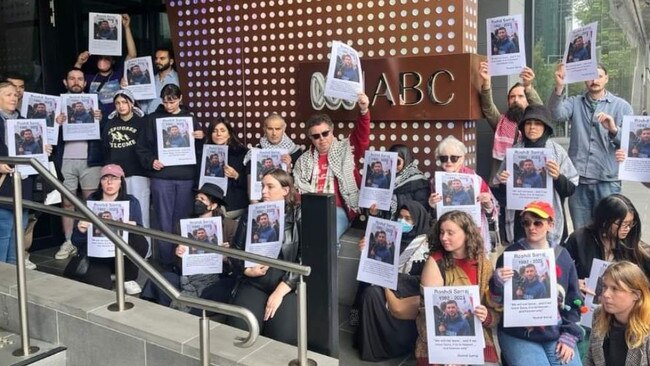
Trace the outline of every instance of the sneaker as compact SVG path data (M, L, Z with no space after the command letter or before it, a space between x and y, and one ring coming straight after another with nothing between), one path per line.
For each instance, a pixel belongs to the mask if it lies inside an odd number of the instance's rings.
M36 270L37 268L36 264L29 260L29 258L25 258L25 268L28 269L32 270Z
M139 284L135 281L127 281L124 283L124 287L126 294L130 295L134 295L138 294L142 292L142 290Z
M62 260L75 255L77 252L77 248L72 244L70 240L66 240L61 246L59 250L55 255L55 259Z
M349 312L349 318L348 318L350 326L358 326L360 321L360 314L359 309L352 308Z

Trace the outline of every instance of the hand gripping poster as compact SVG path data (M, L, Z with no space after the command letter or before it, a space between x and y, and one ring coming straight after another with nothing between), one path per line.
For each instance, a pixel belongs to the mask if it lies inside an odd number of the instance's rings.
M338 98L356 102L358 98L358 93L363 91L362 71L359 54L351 47L344 43L337 41L332 42L331 56L327 76L324 93L326 97Z
M122 56L122 17L120 14L92 13L89 13L89 37L88 50L91 54L111 56Z
M193 239L211 245L218 246L223 244L222 221L221 217L211 217L209 218L204 218L184 219L180 220L181 236ZM217 253L207 252L199 248L189 246L183 255L182 262L182 275L209 274L217 274L222 272L223 264L223 256Z
M357 280L396 290L397 286L400 247L402 232L402 227L400 223L371 216L368 221L365 236L365 246L361 254L357 276Z
M165 166L192 165L196 164L195 140L193 136L194 129L192 117L169 117L165 118L156 118L158 159Z
M491 76L518 74L526 67L525 39L524 35L523 18L521 14L517 15L511 15L487 19L487 46L489 66Z
M100 139L100 121L95 118L95 112L99 110L98 103L97 94L61 94L61 114L65 115L65 120L62 127L64 141L79 141L96 140Z

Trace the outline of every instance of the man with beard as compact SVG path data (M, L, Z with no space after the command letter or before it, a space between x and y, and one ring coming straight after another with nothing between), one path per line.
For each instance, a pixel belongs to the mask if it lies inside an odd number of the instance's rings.
M591 58L588 49L585 47L583 37L579 35L572 44L572 49L568 55L567 63L576 62L585 60L589 60Z
M631 157L646 158L650 158L650 128L643 128L639 136L637 143L633 145L630 154Z
M117 40L117 30L111 26L107 20L100 20L97 31L94 38L100 40Z
M468 322L459 311L457 303L455 300L448 300L444 307L444 313L440 323L438 326L438 331L440 335L449 336L470 336L472 333Z
M463 187L463 185L460 179L453 179L447 184L449 185L448 192L445 197L445 205L450 205L454 206L463 205L469 205L473 204L473 201L469 194Z
M376 232L374 237L375 241L373 247L369 251L369 257L376 260L380 261L384 263L393 264L393 254L389 248L386 236L386 231L380 230Z
M181 134L178 126L174 125L169 128L167 138L165 142L165 147L175 148L186 147L190 147L189 138L186 132Z
M205 172L206 176L215 177L224 177L224 170L223 166L220 161L219 156L218 154L211 154L208 161L208 165Z
M72 114L69 118L69 123L92 123L94 122L93 118L87 110L82 102L77 102L72 104Z
M22 142L18 144L17 155L25 155L42 154L43 150L41 146L35 139L33 133L32 129L26 129L22 131L21 130L20 135Z
M632 108L628 102L607 91L608 76L607 71L602 64L598 65L598 78L585 82L587 90L582 94L566 98L563 92L565 85L565 65L559 64L555 72L555 88L548 101L548 106L554 120L570 121L570 141L568 154L579 175L579 183L574 193L569 199L569 207L574 227L579 228L590 223L592 210L601 199L614 193L619 193L621 189L621 182L618 177L619 166L614 154L620 146L623 116L633 114Z
M98 188L100 180L100 173L103 162L102 144L100 140L78 141L63 141L63 134L59 134L59 139L54 160L56 167L61 173L64 186L72 192L76 192L81 187L82 196L84 200ZM73 219L68 217L61 217L65 240L60 249L55 255L55 259L65 259L75 254L77 250L71 241L73 229ZM87 84L83 71L78 68L73 68L67 72L63 83L69 94L82 94ZM63 198L63 208L74 211L74 207L67 199ZM62 112L56 118L57 124L62 124L68 117ZM94 111L94 119L101 120L102 114L99 109Z
M98 95L99 106L104 116L110 115L115 109L113 98L115 94L120 88L120 80L123 74L123 68L114 68L115 60L112 56L107 56L97 55L96 62L97 74L86 74L85 79L88 83L86 92L93 93ZM137 52L134 40L130 26L130 18L128 14L122 14L122 24L124 27L124 38L126 42L127 50L126 61L137 56ZM87 50L78 55L77 59L74 66L81 69L91 56ZM123 63L118 64L123 66Z
M499 27L496 32L496 38L493 43L492 48L493 46L492 55L502 55L507 54L514 53L518 52L517 48L508 36L507 31L505 27Z
M45 119L48 127L53 127L54 119L53 113L48 114L46 104L41 102L36 102L33 106L28 112L26 118L33 119Z
M129 85L136 85L149 84L152 82L149 78L149 74L142 71L141 67L138 65L133 65L129 71L129 75L128 82Z
M335 77L342 80L357 82L359 81L359 75L358 70L353 63L352 58L349 54L346 54L341 57L341 63L338 68L335 72Z
M155 51L154 64L157 74L154 78L154 82L156 89L156 95L159 96L163 87L168 84L173 84L179 86L179 78L177 73L174 69L174 55L171 48L159 48ZM139 101L142 110L149 114L153 113L162 102L161 98L157 97L155 99Z
M514 292L514 299L530 300L533 299L543 299L548 297L547 290L545 286L540 279L537 273L537 270L535 265L531 263L526 265L523 272L523 277L521 281L513 281L513 285L517 287Z
M380 161L376 161L372 163L372 169L368 172L368 176L366 178L366 187L385 189L389 189L389 181L385 174L384 175L383 166Z
M541 176L536 170L533 160L527 159L521 162L521 174L516 180L514 186L524 188L543 188L543 182Z

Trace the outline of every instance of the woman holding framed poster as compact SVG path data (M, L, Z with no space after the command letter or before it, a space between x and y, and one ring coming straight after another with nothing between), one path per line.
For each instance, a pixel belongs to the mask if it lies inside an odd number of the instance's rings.
M459 211L451 211L441 215L428 238L429 243L430 255L422 272L421 287L461 286L478 285L481 299L480 303L475 306L468 319L472 321L480 320L484 328L485 343L484 354L485 365L497 365L499 360L491 330L499 321L499 314L491 303L489 293L489 282L493 273L492 264L486 255L480 231L469 214ZM418 365L428 365L427 333L424 308L420 307L420 312L416 320L419 335L416 345L415 353Z

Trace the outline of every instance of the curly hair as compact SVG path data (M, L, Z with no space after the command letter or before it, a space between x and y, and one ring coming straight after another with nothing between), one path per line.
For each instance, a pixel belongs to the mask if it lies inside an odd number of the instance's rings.
M428 235L429 253L439 252L443 254L444 268L452 268L455 264L452 253L445 250L440 240L441 228L442 224L448 221L452 222L459 226L466 236L465 245L468 259L474 260L478 260L480 256L484 254L483 238L481 236L479 229L469 214L461 211L449 211L440 217Z

